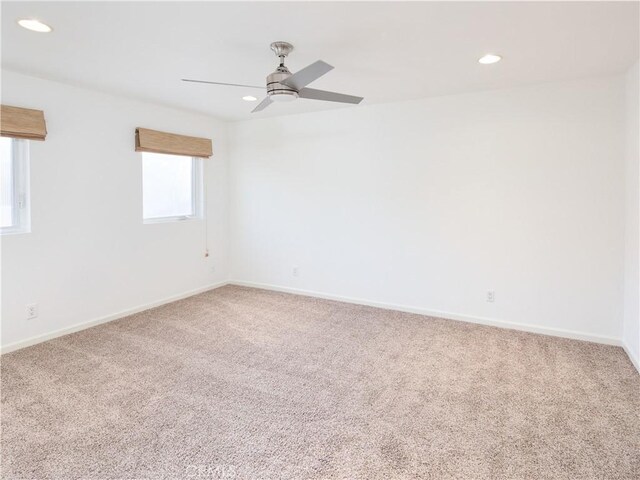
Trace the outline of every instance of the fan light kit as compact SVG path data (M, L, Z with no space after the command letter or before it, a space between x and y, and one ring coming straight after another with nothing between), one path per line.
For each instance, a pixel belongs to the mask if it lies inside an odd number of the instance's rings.
M273 42L270 47L281 61L277 69L266 77L266 87L188 79L182 79L186 82L202 83L249 88L267 89L267 96L251 112L259 112L274 102L289 102L301 98L355 104L359 104L364 98L355 96L308 88L306 86L330 71L334 67L320 60L293 74L289 70L284 63L285 59L293 50L294 46L286 42ZM257 99L255 97L245 96L243 100L252 101Z
M36 19L19 19L17 23L24 28L33 31L41 33L48 33L52 31L52 28L48 25Z
M479 63L484 64L493 64L498 62L502 60L502 57L498 55L492 54L488 54L481 57L478 61Z

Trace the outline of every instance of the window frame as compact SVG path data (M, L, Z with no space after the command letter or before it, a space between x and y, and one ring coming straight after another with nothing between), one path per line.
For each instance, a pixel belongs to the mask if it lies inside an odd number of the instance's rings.
M192 163L191 174L191 187L192 193L191 197L192 209L193 215L182 215L144 218L144 192L142 197L142 214L143 224L169 223L176 222L181 222L198 221L204 219L204 174L203 159L199 157L189 157ZM142 178L142 186L144 191L144 156L146 152L141 152ZM180 155L166 154L162 154L179 157L184 157Z
M31 232L30 214L30 179L29 156L29 141L25 139L21 139L9 137L2 137L10 139L12 146L12 175L13 191L12 206L14 222L11 226L0 227L0 235L22 234Z

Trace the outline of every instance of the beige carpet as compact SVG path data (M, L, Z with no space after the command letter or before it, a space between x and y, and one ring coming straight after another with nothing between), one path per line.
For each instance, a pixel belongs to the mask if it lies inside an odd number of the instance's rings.
M254 289L229 286L23 350L2 356L2 478L7 479L336 479L640 479L640 377L620 348L512 331Z

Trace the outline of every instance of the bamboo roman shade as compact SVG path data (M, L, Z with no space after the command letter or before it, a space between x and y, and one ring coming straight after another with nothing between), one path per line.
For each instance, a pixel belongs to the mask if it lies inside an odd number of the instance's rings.
M137 128L135 138L135 151L160 153L196 157L208 157L212 156L212 142L210 139L180 135L142 128Z
M33 140L45 140L46 134L46 125L43 111L2 105L0 107L0 136L18 138Z

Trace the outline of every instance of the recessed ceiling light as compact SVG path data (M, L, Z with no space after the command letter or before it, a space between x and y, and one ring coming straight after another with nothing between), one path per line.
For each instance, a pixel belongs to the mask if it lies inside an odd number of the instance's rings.
M243 100L251 102L256 101L257 99L256 97L249 95L247 96L242 97Z
M52 28L48 25L38 20L34 19L21 19L17 21L19 25L29 30L42 33L48 33L52 31Z
M499 62L502 58L501 56L493 54L488 54L481 57L478 61L479 63L484 64L493 64Z

